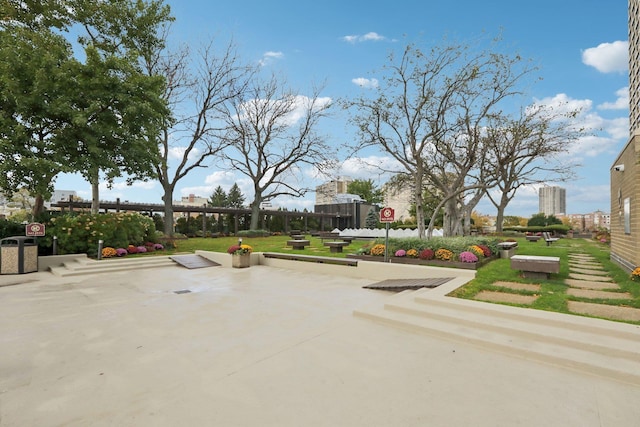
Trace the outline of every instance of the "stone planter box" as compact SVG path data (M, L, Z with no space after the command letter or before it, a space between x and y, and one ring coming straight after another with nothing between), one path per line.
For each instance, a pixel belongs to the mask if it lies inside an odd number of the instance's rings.
M245 253L247 254L235 255L231 255L232 257L232 267L237 268L246 268L250 267L250 253Z
M455 261L429 260L422 260L418 258L400 257L391 256L389 259L389 263L418 265L442 267L475 270L493 260L493 257L484 259L475 263L467 263ZM349 254L346 258L360 259L364 261L384 262L384 256L359 255Z

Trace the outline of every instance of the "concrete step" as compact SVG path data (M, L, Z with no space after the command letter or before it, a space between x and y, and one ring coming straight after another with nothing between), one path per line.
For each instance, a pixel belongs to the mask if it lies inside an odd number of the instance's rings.
M427 290L393 296L384 306L358 310L355 315L393 326L439 337L474 344L491 350L600 375L640 386L640 326L583 317L446 297L430 297Z
M96 260L85 258L70 262L66 262L62 266L52 267L49 270L54 274L61 277L72 276L110 272L124 271L145 268L156 268L172 266L177 266L178 264L171 260L169 256L148 256L132 258L115 258Z

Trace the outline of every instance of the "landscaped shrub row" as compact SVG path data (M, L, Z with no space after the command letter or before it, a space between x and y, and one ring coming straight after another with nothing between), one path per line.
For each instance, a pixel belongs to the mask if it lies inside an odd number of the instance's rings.
M126 248L130 245L146 247L145 242L156 242L156 232L154 223L151 218L135 213L104 213L95 215L82 213L78 214L72 213L62 215L53 217L46 223L46 236L39 239L39 243L44 246L51 247L53 236L57 236L57 244L58 254L86 253L90 256L97 256L99 240L103 240L103 249L110 248L116 250ZM115 252L112 256L118 256Z
M471 263L483 258L487 258L498 252L498 243L502 240L483 237L450 237L446 238L434 237L429 239L407 238L399 239L395 238L389 239L388 255L398 257L418 258L425 260L458 261ZM385 252L385 246L382 240L378 240L362 248L359 254L378 256L383 256Z

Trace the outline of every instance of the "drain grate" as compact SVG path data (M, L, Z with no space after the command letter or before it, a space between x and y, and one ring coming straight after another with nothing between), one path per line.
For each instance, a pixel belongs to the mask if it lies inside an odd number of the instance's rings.
M191 291L186 289L184 290L179 290L173 292L176 294L182 294L191 293Z

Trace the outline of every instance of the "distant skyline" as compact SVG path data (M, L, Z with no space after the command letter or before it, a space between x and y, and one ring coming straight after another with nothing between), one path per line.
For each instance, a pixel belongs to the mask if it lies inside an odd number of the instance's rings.
M586 127L598 131L568 147L571 159L581 164L575 181L546 183L566 188L567 213L587 213L599 210L609 212L609 170L615 157L628 141L628 104L627 1L578 0L525 2L500 1L480 2L401 1L394 3L371 1L364 5L333 1L309 4L290 1L207 2L209 1L167 1L176 17L170 42L175 45L187 42L194 50L213 37L220 49L233 37L244 60L281 73L302 95L309 94L312 83L326 83L321 96L337 101L373 87L382 79L376 71L386 64L388 54L412 42L427 47L448 38L464 41L483 36L502 36L502 48L532 60L540 69L536 75L543 79L529 87L523 105L538 102L556 105L561 102L584 111L578 119ZM192 194L208 198L219 184L227 191L237 181L248 202L254 197L248 180L212 163L190 175L178 183L173 200ZM131 187L119 179L111 190L102 185L100 199L161 203L162 189L158 181L137 182ZM330 143L341 146L353 140L355 133L346 123L344 113L336 107L333 117L323 122L320 129ZM529 217L539 211L538 186L520 189L504 214ZM372 179L381 186L389 178L351 159L342 163L335 176L349 176L356 179ZM91 198L90 185L77 175L61 175L56 182L56 190L76 190L80 197ZM313 210L315 193L300 199L275 199L272 206ZM391 159L383 152L370 150L359 154L373 163L390 163ZM309 169L300 185L312 189L326 180L314 177ZM475 209L482 214L495 216L495 209L488 200L483 200ZM177 140L175 151L181 151Z

